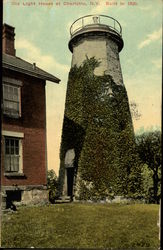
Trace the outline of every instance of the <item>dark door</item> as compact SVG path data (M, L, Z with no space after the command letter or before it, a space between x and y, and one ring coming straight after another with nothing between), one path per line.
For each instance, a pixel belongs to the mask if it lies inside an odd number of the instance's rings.
M73 193L73 187L74 173L74 168L67 168L67 187L68 187L67 191L67 195L72 197Z

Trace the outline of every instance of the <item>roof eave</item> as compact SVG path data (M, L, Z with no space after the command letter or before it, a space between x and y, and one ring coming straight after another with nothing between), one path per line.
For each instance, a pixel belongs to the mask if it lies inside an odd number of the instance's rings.
M29 70L23 69L25 68L16 67L7 63L4 63L3 61L3 68L5 68L15 71L26 74L27 75L35 77L46 81L46 80L49 81L59 84L60 81L62 81L58 78L54 76L50 77L40 74L39 74L35 72L35 73Z

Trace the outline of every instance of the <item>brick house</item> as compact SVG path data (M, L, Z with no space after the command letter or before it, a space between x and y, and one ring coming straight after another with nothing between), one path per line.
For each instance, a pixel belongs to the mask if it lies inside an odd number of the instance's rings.
M16 57L14 42L14 27L4 24L3 28L2 41L3 54L2 63L3 76L2 79L2 87L3 91L2 100L2 120L1 143L1 185L2 197L6 197L8 206L12 203L13 200L26 204L31 203L35 203L47 200L47 192L46 188L47 178L46 174L47 170L46 157L46 105L45 90L46 80L56 83L59 83L59 79L37 67L36 64L31 64L20 58Z

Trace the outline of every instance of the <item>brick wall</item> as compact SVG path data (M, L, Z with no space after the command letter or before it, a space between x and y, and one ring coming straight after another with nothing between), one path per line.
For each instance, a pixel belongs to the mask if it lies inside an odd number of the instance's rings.
M17 132L24 132L23 145L23 173L26 175L23 177L4 177L4 165L3 148L2 144L2 186L21 185L46 185L46 159L45 155L46 141L46 127L45 104L45 81L35 78L18 73L5 70L3 76L13 77L18 80L20 80L24 83L21 89L21 117L17 119L3 116L2 126L2 130L12 131Z
M3 25L2 40L2 45L3 53L6 53L10 55L15 56L16 53L15 48L14 39L15 41L15 34L14 32L15 28L9 25L5 24Z

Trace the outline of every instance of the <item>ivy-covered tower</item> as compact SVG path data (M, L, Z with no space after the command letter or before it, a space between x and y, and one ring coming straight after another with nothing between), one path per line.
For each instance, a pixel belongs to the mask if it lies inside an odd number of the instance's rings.
M60 155L61 162L59 176L59 195L73 199L101 199L107 196L122 195L127 195L131 190L131 175L133 167L134 139L134 135L131 116L129 108L127 93L124 85L119 57L119 52L123 49L122 29L120 23L112 17L101 15L89 15L78 19L71 25L70 32L71 37L69 43L69 48L72 53L72 63L68 81L65 109L62 137Z

